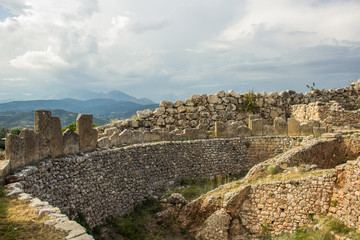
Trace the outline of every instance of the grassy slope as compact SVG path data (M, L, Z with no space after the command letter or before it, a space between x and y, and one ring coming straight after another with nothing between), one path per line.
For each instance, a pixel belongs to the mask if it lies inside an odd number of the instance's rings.
M67 233L60 231L56 231L50 227L43 224L47 219L39 216L33 213L33 209L30 209L27 201L20 201L14 198L10 198L6 197L5 192L0 188L0 239L5 240L50 240L48 239L57 240L64 239Z

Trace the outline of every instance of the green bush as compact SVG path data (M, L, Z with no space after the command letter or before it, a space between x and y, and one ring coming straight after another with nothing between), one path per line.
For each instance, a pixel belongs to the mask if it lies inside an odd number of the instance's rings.
M62 130L63 132L67 130L67 129L71 129L72 131L76 132L76 122L70 124L64 128L62 128ZM100 125L94 124L93 123L93 128L95 128L99 126Z
M125 215L120 218L116 218L110 221L110 223L119 234L125 235L128 239L133 240L147 239L148 231L146 228L146 224L147 224L151 216L152 215L162 210L161 204L153 200L147 199L143 203L136 205L133 211Z
M257 101L257 97L254 93L253 91L250 91L244 95L242 100L243 100L242 104L240 105L239 110L242 111L256 113L258 112L260 108L257 104L256 101Z
M12 134L19 135L21 131L21 129L15 128L17 129L13 129L9 132Z

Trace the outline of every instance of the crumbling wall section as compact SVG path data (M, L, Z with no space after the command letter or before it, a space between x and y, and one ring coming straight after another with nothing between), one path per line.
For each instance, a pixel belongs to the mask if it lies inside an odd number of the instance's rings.
M79 114L77 124L79 134L69 130L62 133L61 124L59 117L54 117L50 111L44 110L36 110L35 112L34 131L29 129L23 129L19 136L11 134L6 137L6 142L5 159L9 160L10 170L12 171L25 166L34 164L46 158L55 158L67 154L75 154L80 152L95 150L97 141L97 131L93 128L92 115L84 114Z
M345 223L348 227L355 228L360 231L360 161L359 157L357 161L348 161L347 164L341 165L336 168L338 177L334 191L331 201L331 206L329 210L329 214L339 219Z

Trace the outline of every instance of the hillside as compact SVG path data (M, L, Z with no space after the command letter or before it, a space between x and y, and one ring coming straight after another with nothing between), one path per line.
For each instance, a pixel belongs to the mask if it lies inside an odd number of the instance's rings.
M34 111L28 112L12 111L8 111L10 112L6 112L0 113L0 125L1 127L10 128L28 128L32 129L34 126ZM77 117L77 113L65 111L66 110L54 109L56 110L51 110L54 116L59 116L61 121L61 124L63 127L68 125L71 123L75 122ZM98 125L102 125L103 124L107 121L94 117L94 123Z
M146 109L148 108L153 109L158 106L156 104L150 105L143 105L131 102L124 102L112 99L106 99L102 98L98 99L85 100L85 101L73 99L49 100L14 101L0 104L0 126L8 128L19 127L32 127L33 125L34 116L33 111L37 109L53 109L54 116L59 116L62 122L62 126L66 126L70 123L75 122L77 113L89 113L94 115L94 124L102 125L114 119L118 119L129 118L137 113L135 111Z

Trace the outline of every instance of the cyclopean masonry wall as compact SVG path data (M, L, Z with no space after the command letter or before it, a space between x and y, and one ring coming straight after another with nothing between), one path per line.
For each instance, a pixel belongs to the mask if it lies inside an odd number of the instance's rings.
M334 129L337 127L352 129L350 128L360 128L360 111L359 109L351 111L349 110L345 110L339 103L335 102L326 103L322 102L316 102L306 105L304 104L300 105L296 105L292 106L292 117L298 120L303 124L306 124L312 121L319 121L320 124L328 130Z
M114 127L106 129L97 142L97 146L100 148L108 148L141 143L164 141L173 141L216 138L230 138L237 137L260 136L289 136L310 135L321 136L325 131L325 127L320 127L320 123L317 121L311 121L310 124L303 124L304 126L300 125L300 121L293 118L288 118L287 121L280 117L276 117L274 120L273 126L267 125L263 125L263 119L256 115L249 115L249 127L244 126L241 122L224 123L220 122L215 123L214 131L207 131L205 126L201 124L195 128L187 128L182 131L173 132L153 130L154 131L148 131L132 130L126 129L121 132L118 128Z
M213 131L215 127L215 123L226 123L229 125L234 122L238 122L245 126L249 125L249 117L253 113L241 111L245 94L240 94L233 91L226 92L220 91L214 95L194 95L184 101L177 100L176 102L163 101L153 113L150 109L137 112L137 119L131 119L121 120L98 128L100 138L108 134L102 135L110 128L117 128L119 132L126 129L148 131L156 129L171 132L178 132L188 128L199 128L200 124L202 129ZM335 101L346 110L351 110L358 109L360 105L360 94L359 92L360 80L359 80L344 88L325 90L327 89L319 90L315 89L304 94L295 92L291 90L283 91L279 94L275 92L267 94L265 92L259 93L254 93L257 97L256 101L259 107L259 111L257 114L263 121L264 126L272 125L275 118L278 117L285 119L290 118L293 105L302 104L307 104L317 102L326 102Z
M61 125L59 117L53 117L50 111L44 110L35 110L35 116L34 127L35 131L27 129L22 130L19 136L11 134L6 137L5 159L9 160L10 167L10 171L14 171L18 168L34 164L45 158L54 158L66 154L74 154L85 151L90 151L96 149L97 131L92 128L92 115L83 114L79 114L77 120L77 124L79 135L71 130L68 130L62 133Z
M62 212L73 218L80 212L87 216L87 220L92 226L104 223L106 218L123 214L129 211L133 206L146 198L158 194L161 189L183 178L195 178L219 175L238 174L248 170L255 164L284 151L298 144L296 137L246 137L242 138L201 140L186 142L164 142L130 146L122 148L92 152L79 156L50 159L43 162L27 171L28 175L22 181L26 192L61 209Z

